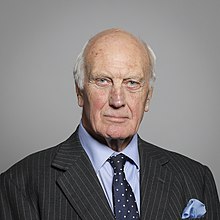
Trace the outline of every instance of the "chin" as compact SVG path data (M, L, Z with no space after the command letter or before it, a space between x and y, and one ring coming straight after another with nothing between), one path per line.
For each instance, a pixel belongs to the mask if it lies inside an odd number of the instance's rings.
M124 131L119 130L115 130L110 132L107 132L107 138L114 139L122 139L120 140L126 139L134 135L134 134L129 133L125 132L126 128L124 128Z

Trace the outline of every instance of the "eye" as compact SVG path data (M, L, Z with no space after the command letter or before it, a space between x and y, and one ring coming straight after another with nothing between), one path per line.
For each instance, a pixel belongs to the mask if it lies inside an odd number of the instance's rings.
M106 87L110 85L111 85L111 80L106 78L96 78L95 80L95 84L98 86L102 87Z
M130 90L139 90L137 89L141 88L142 85L141 82L134 80L129 80L125 81L125 83L126 87Z

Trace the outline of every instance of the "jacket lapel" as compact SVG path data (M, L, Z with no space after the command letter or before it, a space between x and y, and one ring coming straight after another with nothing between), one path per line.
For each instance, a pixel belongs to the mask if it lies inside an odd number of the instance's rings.
M56 181L74 209L83 220L89 219L94 220L113 220L114 217L107 201L105 195L89 159L81 145L76 131L68 140L62 143L53 161L52 166L64 171ZM139 138L140 167L141 171L140 175L141 181L141 219L159 219L165 219L165 213L173 180L173 174L166 168L166 164L169 163L169 159L164 155L163 150L158 150L158 148L145 142Z
M61 145L54 160L52 164L54 167L64 170L63 174L58 178L57 182L63 192L76 212L77 212L81 219L108 220L114 219L113 215L105 196L102 188L97 177L88 157L82 147L78 138L77 132L75 132L68 140Z
M168 201L170 189L173 181L173 177L172 173L166 168L166 164L169 163L169 159L165 155L162 150L158 150L158 148L139 139L139 147L141 166L140 164L141 174L141 219L154 219L152 220L161 219L165 219L165 213Z

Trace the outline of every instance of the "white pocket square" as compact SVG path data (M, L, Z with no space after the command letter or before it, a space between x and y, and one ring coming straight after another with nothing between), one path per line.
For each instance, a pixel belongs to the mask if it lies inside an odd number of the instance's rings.
M198 200L196 199L190 199L182 214L182 219L191 219L200 218L204 216L206 212L206 209L204 204Z

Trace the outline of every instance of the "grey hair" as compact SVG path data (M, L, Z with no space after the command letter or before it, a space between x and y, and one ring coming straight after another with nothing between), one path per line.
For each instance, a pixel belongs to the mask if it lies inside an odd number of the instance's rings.
M75 83L80 90L82 90L84 86L84 82L85 66L85 58L84 53L85 49L87 46L89 41L87 41L83 47L76 60L75 63L74 67L73 72Z
M89 42L88 40L83 47L76 60L75 63L73 71L74 78L76 86L81 90L83 89L84 85L85 66L85 54L84 52ZM156 78L155 69L156 57L154 52L148 44L141 40L141 41L143 44L148 53L149 57L150 65L150 78L149 83L151 88L153 88Z

